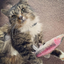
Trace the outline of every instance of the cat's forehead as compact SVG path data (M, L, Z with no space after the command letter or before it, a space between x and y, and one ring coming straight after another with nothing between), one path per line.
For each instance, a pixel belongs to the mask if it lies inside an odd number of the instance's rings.
M20 8L17 6L12 7L9 11L9 14L14 14L15 12L19 12Z
M26 9L29 8L29 5L23 4L16 4L18 5L14 5L9 11L9 15L10 15L21 12L21 9L24 8Z

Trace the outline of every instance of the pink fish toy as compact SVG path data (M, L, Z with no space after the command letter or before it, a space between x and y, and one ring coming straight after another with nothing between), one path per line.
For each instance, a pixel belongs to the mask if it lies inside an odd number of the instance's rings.
M64 37L64 34L62 34L58 36L53 38L45 43L46 44L42 45L38 48L34 45L33 44L33 49L37 50L36 51L35 53L37 57L45 56L46 55L50 53L54 50L56 49L54 48L57 48L60 44L62 41Z

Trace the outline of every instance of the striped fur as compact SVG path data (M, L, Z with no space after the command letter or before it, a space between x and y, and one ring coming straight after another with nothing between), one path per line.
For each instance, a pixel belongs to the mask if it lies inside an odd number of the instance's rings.
M42 26L40 22L39 21L38 15L37 17L35 13L34 14L30 6L26 1L27 0L22 0L22 1L15 5L9 10L5 12L6 11L2 10L4 14L5 13L9 18L9 20L11 24L11 29L9 33L11 32L10 37L11 35L12 46L9 47L12 48L7 51L11 53L7 53L8 57L5 58L8 58L4 60L11 60L9 62L12 64L13 64L13 60L12 59L14 58L14 54L16 57L18 54L22 56L21 57L24 59L20 61L23 62L20 64L26 64L28 62L31 64L42 64L42 60L38 59L33 53L32 55L32 51L34 51L32 47L32 45L36 43L36 44L38 47L37 42L37 38L38 40L38 44L40 40L40 35L38 34L40 34L42 30ZM36 25L33 24L37 23L36 24ZM5 63L8 61L4 62Z
M20 2L15 5L10 9L8 11L4 10L2 10L3 13L7 16L8 16L10 23L11 24L10 29L8 28L6 29L9 29L5 38L6 40L3 48L7 49L6 50L6 54L3 56L1 56L2 64L28 64L26 63L31 64L43 64L42 61L42 59L36 57L32 52L36 50L33 50L32 46L35 45L38 47L39 47L39 44L37 43L42 43L43 44L44 43L42 39L43 38L42 33L42 25L39 20L38 16L33 12L30 6L27 2L26 0L21 0ZM64 53L62 51L58 50L54 50L51 54L56 56L57 57L61 59L63 59L64 56L63 55ZM8 35L9 37L11 39L8 39ZM2 43L0 46L1 48ZM2 39L1 40L4 42ZM2 48L1 49L2 51Z

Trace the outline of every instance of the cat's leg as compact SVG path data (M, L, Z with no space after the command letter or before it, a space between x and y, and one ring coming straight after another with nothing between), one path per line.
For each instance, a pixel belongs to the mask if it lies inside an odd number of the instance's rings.
M39 43L44 44L44 42L43 38L42 31L36 35L34 35L36 36L32 38L33 40L33 45L35 45L37 47L41 46L39 44Z
M58 58L62 60L63 62L64 60L64 52L58 49L56 49L50 54L53 55Z
M43 39L43 33L42 32L44 31L41 31L38 35L38 41L39 39L38 43L39 41L39 46L46 44L45 43ZM50 58L50 54L46 55L43 57L47 58Z
M11 27L7 24L3 25L5 26L0 27L0 53L4 52L3 51L3 49L7 40L9 40L9 35L6 34L8 33L8 28ZM7 35L7 38L6 36ZM6 37L6 38L5 39L5 37Z
M8 46L5 45L8 43L9 41L5 41L5 35L3 34L0 35L0 64L5 64L3 63L5 60L2 59L5 58L6 55L6 52L8 48L7 48ZM4 35L4 37L2 35ZM2 37L1 36L2 36Z

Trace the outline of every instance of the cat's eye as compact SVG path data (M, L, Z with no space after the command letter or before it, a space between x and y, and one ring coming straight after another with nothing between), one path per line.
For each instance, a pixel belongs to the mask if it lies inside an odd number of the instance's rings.
M17 16L16 15L12 15L12 18L16 18Z
M25 8L22 8L21 11L24 12L26 11Z

